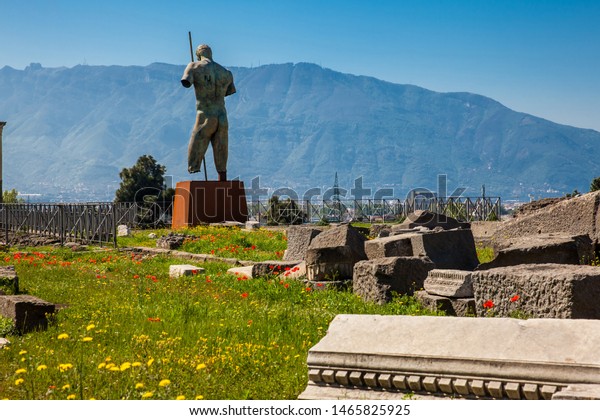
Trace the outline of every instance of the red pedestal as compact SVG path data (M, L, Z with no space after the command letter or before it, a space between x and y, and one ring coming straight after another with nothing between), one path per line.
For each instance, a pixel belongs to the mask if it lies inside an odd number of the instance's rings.
M205 223L216 223L229 221L246 222L248 218L248 213L244 185L242 181L184 181L176 183L172 222L172 229L197 225Z

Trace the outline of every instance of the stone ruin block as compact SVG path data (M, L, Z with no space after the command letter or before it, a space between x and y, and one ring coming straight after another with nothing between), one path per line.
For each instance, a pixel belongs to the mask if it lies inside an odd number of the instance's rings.
M7 295L5 296L0 296L0 315L13 320L15 327L19 333L24 333L35 330L46 329L48 324L47 315L53 314L56 308L54 304L45 301L34 296L26 295Z
M13 295L18 294L19 288L18 277L14 266L2 266L0 269L0 295Z
M117 236L120 237L124 237L131 236L130 228L126 225L118 225L117 228Z
M175 278L185 276L191 276L196 275L205 271L205 269L200 267L195 266L188 264L183 264L181 265L171 265L169 268L169 278Z
M272 275L278 276L286 272L286 268L290 269L299 264L302 261L268 261L256 262L252 267L252 277L254 278L267 276Z
M307 226L289 226L286 232L287 240L287 249L284 254L283 259L285 261L294 261L305 260L307 251L313 239L324 230Z
M388 236L391 232L391 230L393 226L389 224L378 223L374 223L370 225L369 233L369 237L374 238Z
M470 223L461 222L449 216L424 210L417 210L407 216L406 220L401 224L394 227L396 229L410 229L418 227L425 227L429 229L433 229L437 227L440 227L445 230L457 229L460 228L467 229L470 227Z
M161 249L173 250L181 247L188 236L184 234L180 234L169 232L169 234L160 237L156 242L157 247Z
M463 317L468 316L475 316L476 313L475 302L474 298L451 298L444 296L434 295L429 293L425 290L420 290L415 293L415 298L426 308L433 311L440 310L444 311L446 315Z
M497 246L499 250L494 260L480 265L477 270L483 270L498 267L511 266L523 264L540 264L544 263L567 264L578 264L590 262L594 257L594 245L588 235L575 235L563 233L548 233L539 235L527 236L501 242Z
M353 287L354 293L367 301L371 301L381 304L388 302L392 299L392 292L411 295L417 290L423 287L423 283L429 271L435 267L433 263L428 258L410 257L389 257L372 260L360 261L354 266Z
M367 259L364 249L364 243L367 239L350 225L341 225L325 231L314 238L309 247L306 254L307 276L309 281L341 280L352 278L354 265L359 261Z
M427 277L424 282L424 289L428 294L451 298L473 298L472 272L460 270L448 270L436 269L429 272Z
M410 394L411 398L494 399L558 399L562 394L564 398L600 398L600 353L592 350L600 347L600 320L484 318L465 317L461 318L418 316L338 315L331 323L325 336L309 350L307 359L308 385L298 399L370 399L404 399Z
M365 242L365 253L370 260L379 258L401 256L413 256L413 251L411 239L414 236L419 235L419 233L410 233L408 234L404 234L385 237L369 240Z
M477 315L482 316L486 315L488 309L500 316L507 316L517 311L536 318L569 318L600 319L600 267L552 264L531 264L496 268L488 270L473 272L473 286L476 303ZM489 301L494 304L492 308L484 308L483 304Z
M249 279L253 278L253 266L245 266L241 267L234 267L227 270L227 274L231 274L236 276L237 277Z
M446 230L437 232L425 233L411 237L411 242L414 256L427 256L435 263L436 268L443 269L473 270L479 265L474 239L470 229L457 229L455 230Z

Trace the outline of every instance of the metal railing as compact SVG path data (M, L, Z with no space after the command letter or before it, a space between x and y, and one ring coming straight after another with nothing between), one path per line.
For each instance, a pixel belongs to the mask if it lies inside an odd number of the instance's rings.
M104 202L98 203L53 204L0 204L0 224L7 244L20 234L31 234L55 238L62 244L70 241L88 243L111 244L116 247L117 226L124 225L135 228L170 226L172 215L172 203L149 203L145 204ZM280 199L275 207L270 201L256 201L248 203L249 219L258 221L262 224L289 224L312 223L321 221L334 222L362 221L373 222L389 222L401 220L416 210L428 210L432 212L442 214L467 222L487 220L500 220L501 201L499 197L451 197L417 200L401 200L397 199L383 200L335 200L292 202Z
M377 200L373 199L357 200L326 200L318 202L310 201L297 201L294 206L287 205L290 201L280 200L277 206L268 201L256 201L248 203L249 217L263 224L295 224L320 221L333 222L363 221L370 222L389 222L398 221L406 218L409 214L418 210L426 210L452 217L464 222L500 220L501 212L501 197L449 197L447 198L432 198L416 200L385 199Z

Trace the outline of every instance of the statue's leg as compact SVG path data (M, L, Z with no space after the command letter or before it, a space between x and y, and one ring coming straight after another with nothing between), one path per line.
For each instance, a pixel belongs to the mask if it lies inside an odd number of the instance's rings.
M228 124L226 115L220 117L217 129L212 139L212 143L215 166L219 175L219 181L225 181L226 177L228 154Z
M207 118L204 113L198 111L195 125L191 135L188 147L188 173L195 173L201 171L201 165L211 138L217 127L217 118Z

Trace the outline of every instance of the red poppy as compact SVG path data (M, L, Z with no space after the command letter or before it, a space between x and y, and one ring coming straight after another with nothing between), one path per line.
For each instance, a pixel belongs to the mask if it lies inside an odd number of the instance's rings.
M138 279L139 278L139 274L138 276L137 274L133 276L134 279Z
M287 284L284 284L284 288L287 288L285 289L289 288L289 284L285 283Z
M510 298L510 302L514 302L518 300L521 297L518 295L514 295L514 296Z
M242 298L246 298L248 297L248 293L246 292L242 293L241 296Z
M160 322L160 318L156 317L156 318L149 317L148 320L150 322Z
M489 309L493 308L494 304L492 301L493 300L487 300L487 301L483 303L483 307L487 309Z

